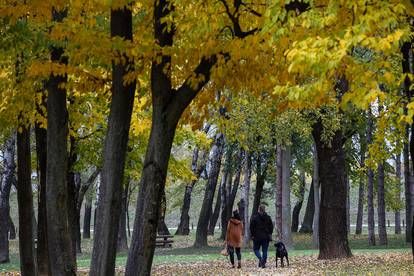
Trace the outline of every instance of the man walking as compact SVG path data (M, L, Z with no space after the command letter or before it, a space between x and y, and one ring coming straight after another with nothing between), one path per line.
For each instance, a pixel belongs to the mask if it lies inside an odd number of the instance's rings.
M273 227L273 223L269 215L265 211L265 205L261 204L259 207L258 212L252 219L250 225L251 237L253 241L253 249L255 254L259 260L259 267L266 268L267 255L269 243L272 239ZM262 255L260 252L260 247L262 250Z

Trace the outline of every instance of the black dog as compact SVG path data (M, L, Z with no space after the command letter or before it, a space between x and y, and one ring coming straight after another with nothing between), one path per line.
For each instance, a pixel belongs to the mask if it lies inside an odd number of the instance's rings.
M287 250L285 246L282 242L278 242L273 245L276 247L276 268L277 266L277 262L279 257L281 260L281 266L284 267L283 257L284 258L286 258L287 264L289 266L288 254Z

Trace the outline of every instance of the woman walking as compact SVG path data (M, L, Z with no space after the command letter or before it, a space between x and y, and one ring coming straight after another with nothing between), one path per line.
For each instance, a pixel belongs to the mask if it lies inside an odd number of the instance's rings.
M230 219L228 223L226 236L226 240L227 248L230 258L231 263L233 268L235 267L234 262L234 252L236 252L237 257L238 261L238 265L237 268L241 268L241 247L243 231L243 224L241 221L240 216L237 210L235 210L234 212L233 210L233 215Z

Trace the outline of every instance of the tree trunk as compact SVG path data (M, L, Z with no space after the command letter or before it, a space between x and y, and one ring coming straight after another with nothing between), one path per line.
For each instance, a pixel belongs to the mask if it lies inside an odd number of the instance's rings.
M320 208L320 189L319 172L318 168L319 168L318 156L317 153L316 144L313 144L312 150L313 156L313 173L311 189L313 190L314 201L314 208L313 225L313 230L312 235L313 245L315 248L319 248L319 230ZM313 185L313 189L312 188Z
M243 210L244 214L243 215L243 220L244 230L243 243L245 247L247 247L249 243L250 238L249 221L249 201L250 189L251 169L252 165L251 163L252 155L250 152L246 152L246 157L245 161L244 174L242 192L241 198L242 196Z
M301 227L299 231L301 233L312 233L313 229L312 230L314 215L315 211L314 190L315 190L314 185L314 179L312 179L311 184L309 190L308 198L305 213Z
M201 209L197 226L196 237L194 247L203 247L207 246L207 239L209 220L211 216L213 200L217 184L218 177L219 175L224 145L224 136L220 133L216 135L214 144L211 151L210 170L208 180L205 191L203 202Z
M118 52L119 58L123 58L127 61L121 64L113 60L112 69L112 97L108 122L108 128L103 151L103 164L101 176L101 182L99 199L97 211L97 224L95 228L94 242L90 274L91 276L114 275L118 231L121 212L122 190L122 183L124 172L126 154L130 124L136 86L136 81L125 83L124 77L134 68L134 64L133 60L123 54ZM123 6L117 9L111 9L111 37L118 37L127 40L132 41L132 12L130 7ZM152 165L146 162L144 167ZM142 176L145 179L145 170ZM153 121L153 124L158 123Z
M276 239L281 241L282 237L282 202L283 178L282 165L283 153L282 149L280 145L278 145L276 149L276 177L275 200L276 198L275 204L275 208L276 212L275 217Z
M47 160L47 134L46 129L42 128L39 123L36 123L35 129L36 145L37 164L39 176L39 184L38 188L39 192L38 201L38 218L37 241L37 263L38 271L39 275L48 275L50 274L48 246L47 227L46 197L46 178L47 170L46 166ZM45 106L46 104L43 98L42 105ZM39 106L38 110L43 110Z
M300 211L302 206L304 197L306 181L305 180L305 171L301 169L300 178L299 196L293 210L292 217L292 226L291 231L294 232L298 232L299 220Z
M225 181L226 183L226 178L227 176L223 173L219 188L217 194L215 203L213 211L209 220L208 231L208 235L214 235L215 226L216 226L218 219L220 215L221 208L222 202L222 191Z
M3 166L4 172L1 177L0 182L0 263L6 263L10 262L9 255L9 237L8 235L10 227L10 207L9 203L10 193L13 182L15 182L15 171L16 167L15 162L15 149L16 137L14 133L6 142L4 151L3 156Z
M240 150L236 160L236 168L235 175L231 192L229 199L230 212L231 210L232 212L234 204L238 189L239 189L241 174L242 163L244 152L241 148ZM240 215L242 214L240 213L239 213Z
M122 189L122 190L121 212L119 222L119 227L117 239L117 252L127 252L128 250L127 232L126 221L126 216L127 200L129 187L129 178Z
M291 154L291 150L289 146L286 146L282 153L282 212L282 240L286 247L291 249L293 246L293 242L291 228L291 214L290 191L290 176Z
M88 197L86 200L84 207L84 212L83 231L83 239L90 239L91 236L90 231L91 220L92 210L92 199Z
M368 187L367 203L368 209L368 241L369 245L373 246L376 244L375 237L375 229L374 206L374 174L371 168L368 167L367 171L368 177L367 185ZM372 138L373 124L372 118L371 109L368 110L367 129L367 143L369 146L372 142ZM369 159L369 154L368 157Z
M405 132L403 152L405 192L405 200L406 226L405 230L406 238L406 242L412 242L412 230L410 226L413 222L413 208L414 202L412 202L412 193L411 188L414 184L411 178L412 170L410 167L409 155L411 152L411 158L413 161L413 136L409 142L409 138L410 126L407 123L406 127ZM412 41L407 41L402 45L401 50L403 58L402 61L402 72L406 74L409 73L413 74L413 52L411 47ZM404 91L404 95L407 99L407 103L411 102L412 93L410 77L407 75L404 80L403 87ZM404 114L407 115L407 107L404 107ZM411 132L413 132L413 127L411 124Z
M362 233L363 215L364 194L364 178L366 177L360 177L359 180L358 204L357 211L356 229L354 234L359 235ZM360 133L359 135L360 145L360 167L363 168L365 167L366 141L364 135Z
M165 222L165 217L167 204L166 199L165 192L163 192L162 197L162 204L160 207L160 213L158 223L158 234L161 235L170 235L169 229L168 228Z
M47 227L48 244L50 267L50 274L55 275L76 275L76 263L73 257L71 239L68 223L67 188L67 145L68 123L68 114L66 104L66 91L61 85L67 82L67 76L57 75L51 75L48 82L47 117L47 160L46 187ZM63 56L64 49L53 47L51 54L52 61L57 62L67 63L67 58ZM67 11L59 11L53 10L53 21L61 22L66 15Z
M77 200L79 188L79 174L74 172L73 169L74 163L76 162L77 156L75 152L76 142L75 137L70 137L70 150L68 154L67 177L67 188L68 204L67 202L68 210L68 224L69 224L72 246L73 257L76 262L76 253L81 253L80 226L80 212L78 217L77 206Z
M345 162L343 144L345 141L341 130L337 130L332 138L329 146L322 140L322 134L324 130L322 122L318 121L313 127L312 134L315 140L319 164L319 178L321 186L321 201L320 210L319 233L319 259L330 259L348 257L352 256L348 243L346 221L346 196L345 171Z
M260 204L264 185L267 173L267 163L265 162L262 163L262 157L260 153L259 152L257 156L256 167L256 187L255 192L252 209L251 217L252 217L258 212L258 208Z
M232 177L233 179L232 172L233 162L232 158L234 147L235 146L230 144L226 152L226 158L225 169L224 167L226 177L222 187L221 194L221 231L221 239L225 240L227 229L227 224L231 216L232 211L230 205L229 207L230 201L230 197L232 186Z
M348 234L351 233L350 226L350 183L348 174L346 172L346 214L347 228Z
M37 275L34 242L35 236L34 232L33 215L34 214L33 205L31 175L31 162L30 139L30 130L25 126L21 126L22 131L17 133L17 193L19 222L19 245L20 265L21 275L29 275L27 276Z
M384 178L384 167L383 163L379 163L378 166L377 193L378 191L377 198L377 204L378 208L377 212L378 216L379 240L379 244L382 245L387 245L386 219L385 206L385 199Z
M14 223L10 215L9 216L9 239L11 240L15 240L16 238L16 228Z
M397 196L396 200L399 202L401 201L401 154L397 152L395 161L396 168L397 188ZM400 211L399 209L395 211L395 234L401 234L401 218Z

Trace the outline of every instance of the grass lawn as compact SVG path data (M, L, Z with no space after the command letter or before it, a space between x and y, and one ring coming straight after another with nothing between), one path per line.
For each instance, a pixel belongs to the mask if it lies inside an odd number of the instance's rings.
M392 275L390 268L397 274L406 275L414 275L410 245L405 243L404 235L389 235L389 246L380 246L368 247L367 242L367 235L358 236L350 235L350 244L354 257L349 259L336 261L321 261L317 260L318 251L312 248L311 236L307 234L294 234L294 249L289 251L291 266L283 270L275 268L272 258L275 254L274 248L270 246L269 268L264 270L257 270L256 258L250 248L242 249L243 263L243 269L236 272L244 274L256 274L260 272L261 275L283 273L294 275L315 275L319 273L326 274L371 274L385 274ZM217 236L209 237L210 247L199 249L191 247L194 240L194 232L188 236L175 236L173 249L157 249L154 258L153 275L204 275L219 274L232 275L237 271L229 270L228 260L218 254L222 247L222 241ZM90 265L92 240L83 240L82 249L83 253L78 255L77 261L79 270L85 272ZM4 273L19 270L18 247L17 241L11 241L11 263L0 265L0 273ZM120 271L125 265L127 257L126 253L120 253L117 258L116 265Z

